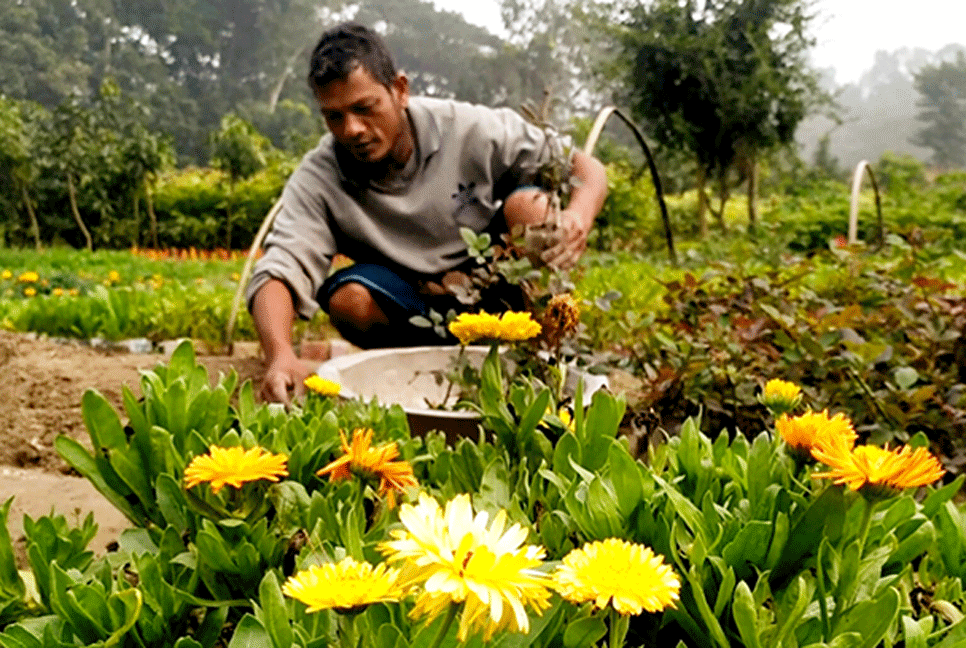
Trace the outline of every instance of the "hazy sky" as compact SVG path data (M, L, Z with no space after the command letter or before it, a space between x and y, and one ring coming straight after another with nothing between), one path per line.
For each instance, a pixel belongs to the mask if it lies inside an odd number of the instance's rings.
M817 45L814 52L816 66L836 68L836 80L840 83L857 81L863 72L870 68L876 51L882 49L891 51L906 46L935 50L951 43L966 44L966 0L817 0L815 6L818 16L813 24ZM461 0L433 0L437 7L462 13L468 21L500 34L502 24L498 0L475 0L471 3Z

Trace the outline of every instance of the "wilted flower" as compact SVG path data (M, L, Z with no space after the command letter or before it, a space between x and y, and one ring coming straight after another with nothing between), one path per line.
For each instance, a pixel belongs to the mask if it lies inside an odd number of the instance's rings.
M569 293L563 293L551 298L545 310L541 321L544 339L549 347L554 348L558 347L563 339L575 332L579 324L579 307L577 303Z
M790 417L786 414L782 414L776 422L776 428L788 446L794 450L807 454L815 448L823 447L829 450L832 446L850 451L858 437L849 419L843 413L838 413L830 418L826 409L821 412L808 412L796 417Z
M801 388L793 383L778 379L772 379L767 382L759 397L759 401L769 409L773 416L777 416L793 411L801 401Z
M404 592L397 583L400 570L387 568L385 562L376 566L348 557L339 562L312 566L291 576L282 586L282 593L308 606L306 612L311 613L327 609L334 609L343 613L356 611L362 607L376 603L398 601Z
M529 632L528 606L540 613L549 606L548 578L538 570L545 553L542 547L523 544L528 532L517 523L506 529L506 512L501 510L487 527L488 516L484 511L474 515L469 495L460 495L446 503L444 511L430 495L421 492L417 505L402 505L399 517L405 529L392 531L393 540L383 543L380 548L390 562L403 562L400 581L406 585L422 583L423 589L411 613L412 618L428 617L432 620L454 604L464 604L457 636L462 643L473 632L482 630L485 642L497 632L506 629L522 633Z
M304 380L304 386L311 391L322 396L337 396L341 391L341 385L333 381L323 378L317 374L313 374Z
M568 553L552 576L553 587L567 600L576 603L592 602L598 610L610 605L619 613L625 615L637 615L643 611L658 612L668 607L674 608L679 597L680 581L671 567L663 562L663 558L644 545L632 543L616 538L588 543Z
M37 272L33 271L27 271L18 276L18 282L23 283L31 283L39 281L39 276Z
M344 432L340 431L342 449L345 454L327 465L315 473L319 476L329 475L332 481L350 478L353 470L360 472L364 477L376 477L380 479L379 494L387 497L387 503L390 508L394 508L396 492L404 492L405 488L418 485L413 473L412 465L405 461L394 461L400 455L395 442L373 448L371 444L373 433L372 429L354 429L351 446L347 440Z
M260 447L256 447L249 450L239 447L222 448L212 445L209 449L209 454L195 457L186 468L184 473L186 488L191 488L203 482L210 482L212 493L217 493L223 486L228 485L239 488L246 482L262 480L278 481L280 477L289 475L286 468L287 456L282 454L275 455Z
M839 449L812 448L812 453L815 458L829 466L830 470L822 473L815 473L812 477L833 479L835 484L847 484L851 490L861 492L868 497L890 496L902 489L927 485L941 478L945 472L937 458L921 447L914 450L906 445L896 451L868 445L863 445L854 448L846 454Z

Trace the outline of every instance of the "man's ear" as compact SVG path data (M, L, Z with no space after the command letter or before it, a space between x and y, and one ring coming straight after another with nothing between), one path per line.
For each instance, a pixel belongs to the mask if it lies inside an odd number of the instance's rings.
M408 78L404 72L400 71L392 83L391 90L396 101L402 109L408 108L409 90L409 85Z

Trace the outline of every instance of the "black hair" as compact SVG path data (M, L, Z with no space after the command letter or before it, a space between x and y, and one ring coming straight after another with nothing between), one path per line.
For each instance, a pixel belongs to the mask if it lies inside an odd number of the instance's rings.
M309 85L314 89L318 89L333 81L346 79L353 70L361 65L376 81L389 88L398 74L385 41L375 32L369 28L355 23L343 23L324 32L311 55L308 78Z

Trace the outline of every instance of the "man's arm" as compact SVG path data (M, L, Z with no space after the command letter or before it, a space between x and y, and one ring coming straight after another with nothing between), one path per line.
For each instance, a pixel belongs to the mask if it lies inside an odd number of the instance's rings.
M300 398L304 393L303 380L313 372L295 354L292 343L292 327L295 316L294 302L288 287L285 283L277 279L270 279L259 288L253 299L252 308L253 321L260 338L262 348L266 358L267 368L261 391L262 398L267 401L281 402L288 405L290 401L289 389L295 398Z
M605 166L595 158L579 150L573 154L571 176L572 189L569 203L559 216L565 235L563 241L543 254L543 260L553 267L569 268L575 265L586 248L588 236L596 218L603 206L607 193L607 178Z

